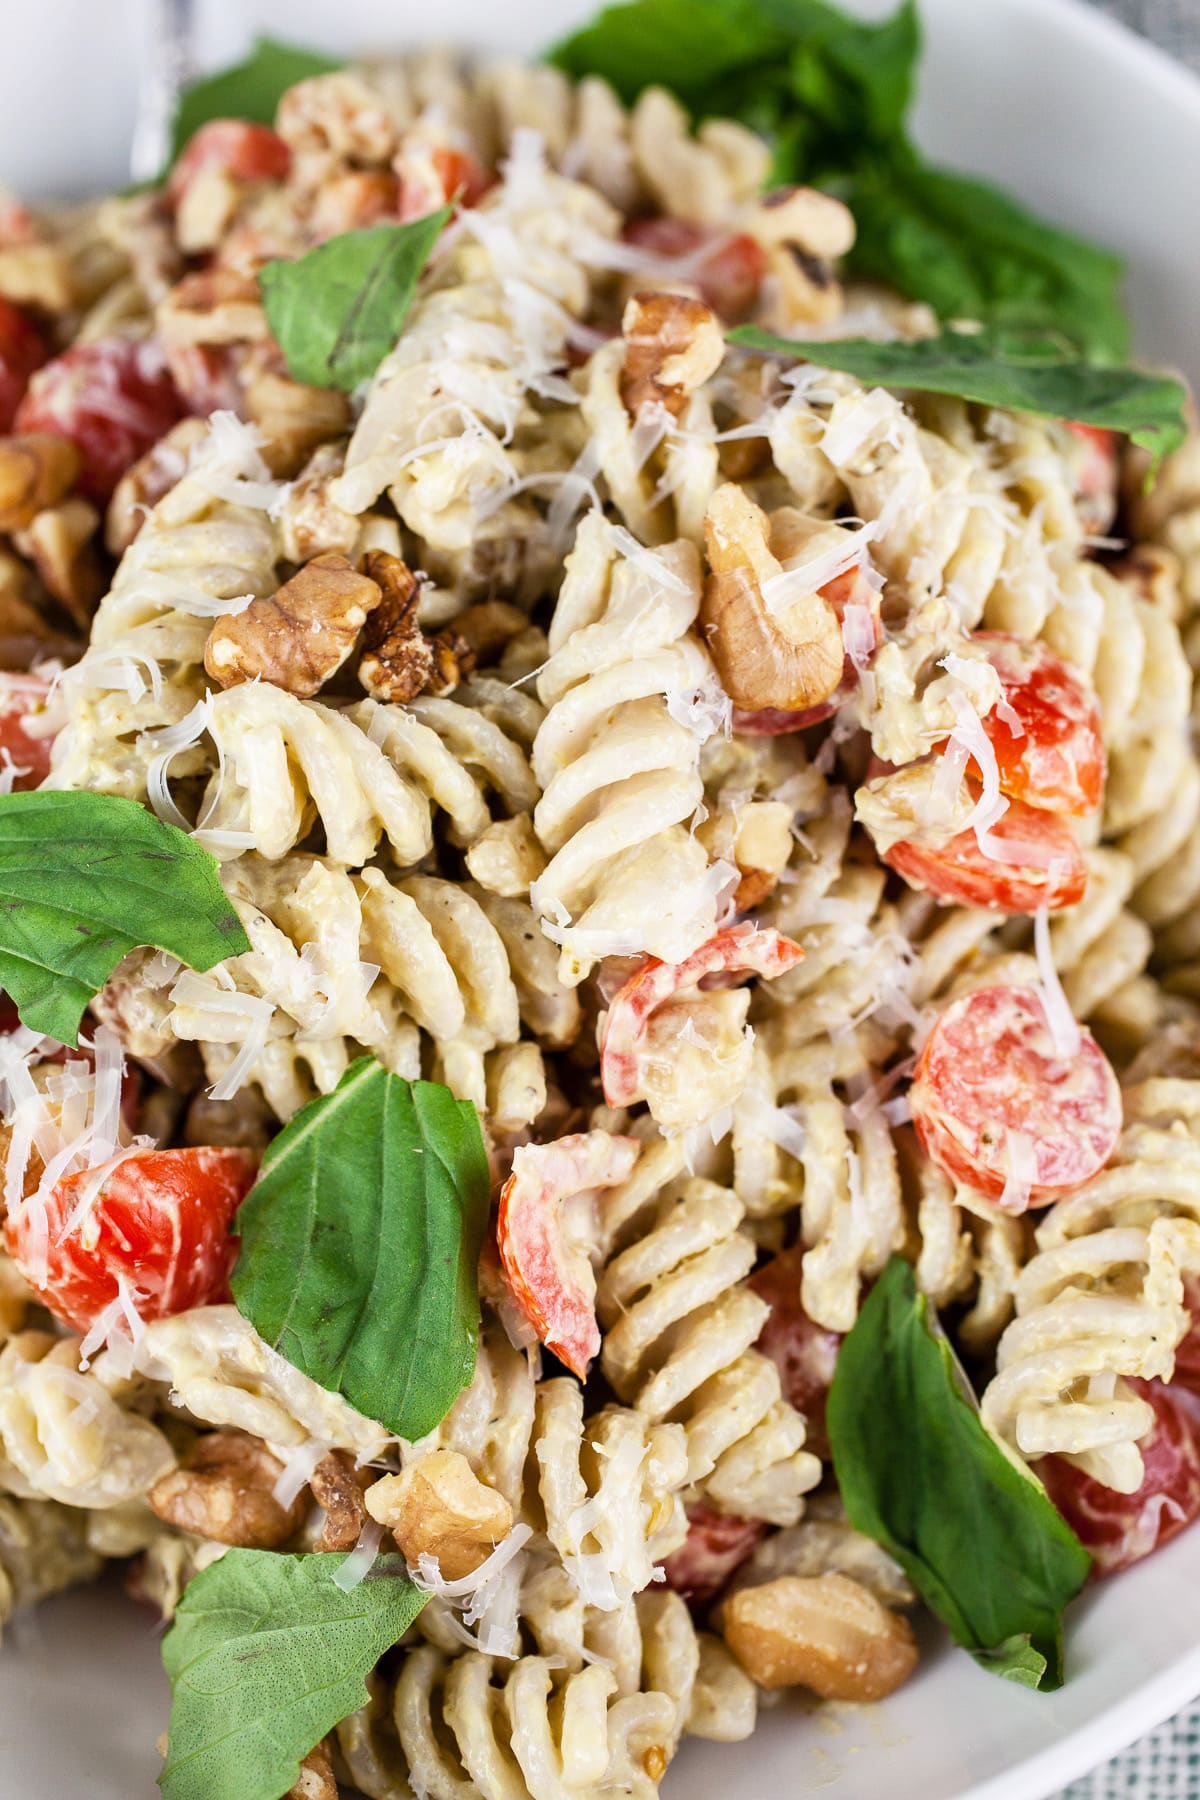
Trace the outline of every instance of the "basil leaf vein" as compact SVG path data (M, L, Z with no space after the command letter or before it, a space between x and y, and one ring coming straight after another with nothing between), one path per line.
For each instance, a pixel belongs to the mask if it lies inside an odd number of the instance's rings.
M232 1281L235 1303L263 1338L304 1374L401 1437L415 1439L436 1426L473 1373L479 1313L477 1266L490 1197L487 1163L476 1109L434 1082L407 1082L366 1057L351 1066L333 1093L303 1107L266 1150L259 1179L239 1210L236 1227L242 1242Z
M349 392L368 379L395 345L412 302L419 279L439 235L453 213L449 206L406 224L378 226L340 234L295 261L275 260L261 271L260 284L267 321L295 379L308 385L333 386Z
M74 1047L83 1010L126 954L142 944L156 947L201 971L251 946L222 888L215 859L187 835L132 800L88 792L36 791L0 796L0 985L12 996L24 1024Z
M368 1700L365 1677L414 1620L428 1597L409 1580L402 1557L382 1556L364 1580L345 1594L332 1579L347 1557L342 1554L289 1555L232 1548L189 1583L162 1647L163 1660L172 1688L168 1758L159 1780L166 1800L275 1800L294 1786L302 1759L335 1724Z
M764 353L781 354L852 374L863 382L956 396L977 403L1061 418L1125 433L1159 459L1179 446L1186 437L1186 389L1175 377L1083 361L1060 340L1046 335L1011 331L945 331L936 337L916 340L878 341L869 339L791 340L748 325L729 332L730 343Z
M874 1287L840 1350L828 1403L827 1422L838 1486L852 1525L885 1547L903 1567L924 1600L985 1668L1026 1685L1052 1689L1062 1683L1062 1611L1088 1578L1090 1557L1034 1479L1017 1468L990 1436L961 1391L949 1343L931 1329L927 1300L917 1293L912 1269L894 1256Z

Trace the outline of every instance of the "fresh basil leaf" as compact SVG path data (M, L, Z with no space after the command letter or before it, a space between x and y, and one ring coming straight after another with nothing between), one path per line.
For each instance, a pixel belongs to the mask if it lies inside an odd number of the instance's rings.
M257 39L249 56L242 62L191 83L182 93L172 130L171 157L172 163L201 125L218 118L242 119L273 126L280 98L292 85L312 77L337 71L345 64L325 55L263 36Z
M692 110L700 110L722 83L738 73L787 53L793 34L760 0L636 0L632 3L606 6L589 24L549 49L546 59L576 79L591 74L603 77L629 105L644 88L652 84L670 89ZM800 12L815 16L827 9L801 0Z
M347 1557L339 1553L292 1555L234 1548L190 1581L163 1644L163 1660L172 1690L168 1756L158 1782L168 1800L278 1800L297 1780L301 1760L339 1720L367 1702L366 1675L416 1618L428 1596L409 1580L402 1557L386 1556L347 1594L332 1579Z
M135 801L90 792L35 791L0 796L0 986L10 994L25 1025L74 1047L83 1010L125 955L138 946L151 945L201 971L251 946L221 886L215 859L184 832L162 821Z
M978 320L992 325L1057 329L1091 357L1117 362L1130 354L1130 325L1119 298L1123 267L1117 256L1049 223L986 181L922 165L913 153L871 161L856 168L844 196L855 216L858 236L848 261L853 271L898 289L911 299L926 301L943 320Z
M848 1517L856 1528L882 1545L900 1563L925 1601L984 1667L1028 1685L1055 1688L1062 1682L1062 1610L1084 1585L1091 1564L1088 1554L1034 1479L1017 1468L990 1436L959 1388L949 1343L931 1330L927 1300L917 1293L912 1269L894 1256L868 1297L840 1351L828 1402L827 1420L835 1473Z
M763 353L780 354L851 374L865 383L951 395L977 403L1071 420L1124 433L1158 459L1176 449L1186 438L1186 389L1173 377L1083 361L1058 339L1030 333L945 331L936 337L911 341L841 340L790 340L748 325L728 333L730 343Z
M407 224L378 226L337 235L299 259L270 261L261 272L260 284L267 321L295 379L306 384L352 390L370 377L397 342L422 272L437 239L453 212L448 206Z
M305 1374L399 1436L414 1440L436 1426L473 1373L479 1312L476 1269L490 1200L487 1162L476 1109L434 1082L407 1082L366 1057L351 1066L333 1093L304 1107L266 1149L259 1177L236 1217L242 1245L231 1283L237 1306L264 1339Z

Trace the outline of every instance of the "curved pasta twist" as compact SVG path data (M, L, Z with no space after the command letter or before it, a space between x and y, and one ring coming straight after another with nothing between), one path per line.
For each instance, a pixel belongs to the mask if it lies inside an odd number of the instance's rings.
M226 887L253 947L223 967L221 975L271 1015L266 1036L255 1046L249 1037L257 1018L240 1010L217 976L185 976L172 990L171 1028L177 1037L200 1042L212 1063L210 1073L227 1073L229 1064L213 1045L251 1044L242 1077L257 1081L276 1114L287 1118L312 1092L330 1092L357 1051L369 1050L392 1071L412 1079L421 1074L423 1041L433 1043L435 1076L485 1111L490 1091L501 1130L529 1124L545 1102L545 1079L538 1045L517 1043L523 1023L548 1047L566 1047L582 1026L578 997L557 980L553 947L541 936L528 903L430 875L390 879L375 866L355 875L327 859L292 855L271 864L247 857L227 866ZM499 1064L491 1054L507 1046L511 1053Z
M1200 1142L1194 1134L1200 1083L1155 1078L1126 1092L1126 1124L1117 1153L1105 1171L1048 1210L1036 1231L1037 1253L1021 1272L1016 1285L1016 1317L999 1342L996 1374L982 1396L983 1420L999 1439L1031 1458L1053 1451L1066 1456L1096 1479L1123 1492L1134 1492L1143 1478L1139 1440L1152 1424L1152 1408L1128 1387L1127 1378L1168 1378L1190 1318L1183 1300L1183 1275L1200 1267Z
M238 602L268 595L277 588L278 532L266 509L279 491L259 457L252 435L228 415L220 415L189 452L175 451L181 478L154 508L120 561L110 592L100 601L86 655L63 679L69 719L55 743L51 786L97 790L145 800L147 768L157 752L151 732L179 724L204 694L203 657L213 619L238 607ZM178 776L204 772L202 750L183 749L173 765Z
M530 396L571 402L574 392L556 371L565 363L568 333L589 302L589 282L580 247L614 238L620 220L598 192L545 170L535 139L518 139L503 180L474 211L463 213L456 236L436 261L406 321L403 337L377 370L348 450L344 472L330 487L333 504L357 515L386 489L403 523L419 537L424 565L464 593L487 592L502 571L505 586L535 597L555 584L555 540L537 507L522 492L525 467L516 435L528 416Z
M0 1632L16 1611L31 1606L50 1595L94 1578L103 1566L103 1558L88 1546L83 1513L51 1501L11 1498L0 1493Z
M712 933L729 868L714 864L687 826L703 796L698 753L707 727L691 723L696 696L718 692L707 652L689 632L700 600L698 556L690 544L681 541L653 554L633 545L625 556L621 537L598 515L590 515L580 526L550 630L550 658L538 679L538 694L549 709L533 746L533 771L543 791L533 814L535 831L550 860L530 891L547 935L563 947L562 978L575 985L602 955L648 952L678 962Z
M546 1565L525 1578L521 1600L525 1653L512 1663L425 1643L406 1652L394 1682L376 1675L370 1703L337 1727L339 1748L351 1778L369 1800L396 1800L414 1790L442 1800L486 1793L502 1800L567 1800L583 1793L613 1791L650 1800L685 1730L728 1740L748 1736L755 1717L755 1689L716 1638L696 1632L684 1601L668 1591L646 1592L620 1613L597 1612L578 1601L557 1566Z
M43 1498L82 1508L110 1508L142 1495L157 1479L175 1466L175 1454L163 1433L107 1389L97 1372L80 1369L78 1338L57 1339L44 1332L29 1329L13 1336L0 1354L0 1488L26 1499Z
M338 1395L319 1386L270 1348L231 1304L192 1309L147 1323L140 1347L138 1362L152 1380L168 1384L171 1403L206 1423L245 1431L284 1453L313 1437L364 1462L378 1457L391 1440L383 1427L361 1416ZM97 1359L97 1372L103 1372L104 1356Z
M221 762L201 808L207 834L218 854L235 855L247 846L269 861L284 856L320 825L330 858L348 867L359 867L370 859L383 839L400 867L417 865L433 849L433 809L446 814L451 841L467 847L493 823L485 795L492 791L509 813L528 811L539 794L525 751L489 713L489 689L500 684L486 682L466 691L475 704L428 700L407 708L365 701L345 709L300 699L266 683L245 683L210 699L207 726Z
M601 1243L623 1246L609 1257L599 1280L595 1305L604 1334L600 1364L618 1396L651 1421L675 1420L684 1428L689 1486L719 1511L793 1525L803 1512L803 1496L821 1480L821 1461L805 1449L805 1420L782 1398L778 1369L753 1348L770 1308L745 1285L757 1259L755 1242L740 1231L744 1208L733 1192L704 1179L679 1180L684 1156L678 1140L661 1139L647 1146L630 1181L602 1192L597 1203Z
M506 1496L517 1521L532 1526L534 1552L552 1551L579 1594L601 1610L618 1609L653 1580L655 1564L683 1542L687 1527L680 1495L688 1473L684 1434L677 1425L651 1422L630 1407L610 1406L585 1418L583 1390L567 1377L537 1382L527 1354L514 1350L497 1324L484 1325L474 1378L437 1429L413 1449L449 1448L465 1456L480 1477Z

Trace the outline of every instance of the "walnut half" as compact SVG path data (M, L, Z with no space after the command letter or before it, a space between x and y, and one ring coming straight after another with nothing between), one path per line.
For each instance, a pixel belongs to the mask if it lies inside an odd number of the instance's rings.
M767 1690L802 1684L828 1700L871 1701L883 1698L902 1684L916 1667L917 1651L911 1627L856 1581L837 1573L812 1577L783 1576L732 1595L725 1604L723 1629L726 1642L748 1674Z
M504 1497L478 1479L464 1456L454 1451L437 1450L416 1458L397 1476L386 1476L367 1490L364 1501L371 1516L391 1530L406 1561L414 1567L422 1554L436 1557L441 1575L448 1580L463 1579L479 1568L512 1527L512 1512Z
M382 592L382 601L368 625L358 672L360 682L370 696L383 702L403 703L424 692L440 696L450 693L475 665L477 655L468 640L450 628L429 639L420 630L417 615L420 583L402 559L382 550L371 550L363 557L361 567Z
M273 1550L293 1536L302 1522L305 1502L299 1497L288 1509L278 1504L272 1491L284 1467L259 1440L234 1431L214 1431L199 1436L177 1469L160 1478L148 1492L149 1505L159 1518L183 1531L235 1547Z
M330 552L314 558L272 596L254 600L242 613L220 618L211 631L205 651L205 669L225 689L258 677L303 699L316 694L349 656L370 613L381 603L380 585L355 569L342 554Z

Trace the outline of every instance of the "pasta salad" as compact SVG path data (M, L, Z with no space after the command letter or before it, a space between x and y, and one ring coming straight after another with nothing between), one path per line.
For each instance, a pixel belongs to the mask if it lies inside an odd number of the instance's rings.
M788 22L767 0L633 0L526 65L435 50L345 64L273 42L183 93L169 168L143 189L65 210L0 204L0 1083L5 1152L0 1294L0 1618L111 1568L161 1620L173 1698L160 1783L169 1800L654 1796L683 1737L741 1741L780 1690L873 1703L913 1674L921 1605L992 1675L1047 1689L1064 1680L1063 1616L1083 1587L1147 1555L1200 1513L1200 771L1191 725L1200 615L1200 440L1180 381L1130 367L1117 263L974 179L926 166L904 126L920 33L912 5L871 26L817 3Z

